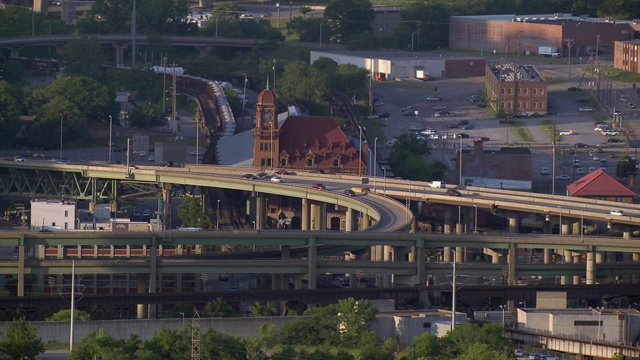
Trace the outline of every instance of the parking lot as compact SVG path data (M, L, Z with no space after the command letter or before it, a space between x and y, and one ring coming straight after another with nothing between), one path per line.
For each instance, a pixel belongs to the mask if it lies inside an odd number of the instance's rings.
M628 148L626 143L610 143L612 138L625 139L613 129L606 135L594 130L596 121L609 121L610 117L593 97L587 79L577 86L576 81L583 80L575 75L581 70L574 67L574 77L572 82L555 79L549 85L550 116L517 118L513 120L524 124L533 140L525 142L514 132L514 128L495 118L490 108L477 107L482 102L472 102L469 98L474 95L481 95L484 88L484 77L439 80L428 82L413 80L374 83L374 96L385 104L375 107L377 112L387 112L391 115L383 120L385 143L404 133L414 132L418 135L423 129L431 129L423 137L434 145L432 157L447 163L452 171L448 180L454 183L456 164L451 161L453 150L459 146L471 146L473 141L479 138L486 138L485 147L498 146L529 146L533 153L534 190L539 191L550 191L552 176L567 175L569 179L556 182L556 193L564 193L564 186L587 173L590 168L600 168L600 158L604 156L608 161L606 171L614 172L616 160L622 155L635 153L635 149ZM627 105L634 96L630 85L620 84L617 89L616 101L622 110L627 127L624 132L633 133L631 118L637 117L635 110ZM565 65L542 65L537 68L546 77L555 77L567 70ZM565 134L556 138L556 168L553 172L552 150L553 136L547 123L554 123L556 131ZM587 144L587 148L578 148L573 155L570 150L575 148L576 144ZM574 167L572 162L574 156L581 161L581 167ZM539 170L544 167L552 170L546 175ZM455 138L460 132L469 136L462 139ZM379 148L384 157L386 144ZM434 114L444 111L449 112L440 117ZM594 161L598 147L601 152ZM570 91L569 87L576 87L578 91ZM585 111L589 106L594 111ZM409 111L400 111L409 107ZM463 126L461 122L469 121Z

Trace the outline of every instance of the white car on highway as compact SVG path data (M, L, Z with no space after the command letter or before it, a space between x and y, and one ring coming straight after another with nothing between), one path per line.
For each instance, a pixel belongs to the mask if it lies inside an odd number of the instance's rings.
M271 178L270 181L274 183L283 183L284 181L281 177L275 176Z
M582 107L578 109L580 110L578 111L583 112L591 112L595 110L591 107Z

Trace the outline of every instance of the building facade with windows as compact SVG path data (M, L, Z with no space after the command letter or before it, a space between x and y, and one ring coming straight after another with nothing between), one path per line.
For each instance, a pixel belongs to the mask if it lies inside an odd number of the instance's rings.
M362 154L367 154L368 149L366 140L355 143L352 139L348 138L333 118L304 116L288 116L281 125L277 120L276 101L274 92L268 89L259 94L256 106L256 124L253 130L254 144L253 166L265 169L270 168L287 169L301 171L321 171L327 173L358 174L362 175L367 173L367 165Z
M36 231L57 229L58 230L76 230L76 202L71 200L64 200L36 199L32 199L30 203L30 215L31 219L30 223L31 229Z
M519 65L508 63L501 63L499 64L488 64L486 68L485 79L486 91L490 105L498 112L501 110L506 114L515 114L520 113L531 114L535 113L546 114L548 101L547 82L533 65Z

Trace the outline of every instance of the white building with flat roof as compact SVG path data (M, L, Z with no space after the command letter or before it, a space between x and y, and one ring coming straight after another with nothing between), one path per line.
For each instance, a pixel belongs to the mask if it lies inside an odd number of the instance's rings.
M30 203L30 213L31 219L30 226L32 230L40 231L43 230L76 230L76 202L72 200L53 199L32 199Z

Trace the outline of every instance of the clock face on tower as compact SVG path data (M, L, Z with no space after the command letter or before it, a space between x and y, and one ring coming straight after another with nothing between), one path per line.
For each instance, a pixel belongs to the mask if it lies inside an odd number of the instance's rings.
M271 122L273 118L273 114L270 112L265 112L261 114L262 118L262 122L265 123L269 123Z

